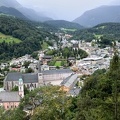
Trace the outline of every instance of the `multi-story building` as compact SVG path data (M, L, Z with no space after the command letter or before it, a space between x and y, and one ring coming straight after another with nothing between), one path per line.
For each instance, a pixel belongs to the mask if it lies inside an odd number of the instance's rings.
M19 91L18 92L8 91L4 91L0 92L0 106L2 106L7 110L15 108L19 106L20 100L20 99L24 97L24 86L22 78L19 78L18 81L18 89Z
M35 89L33 88L37 88L41 86L49 84L56 85L60 85L60 84L62 81L73 73L73 71L69 69L60 69L56 70L50 70L42 71L38 73L30 73L24 74L17 72L8 73L8 74L4 80L4 89L9 91L13 89L14 87L19 85L19 79L22 78L23 80L23 84L30 90Z

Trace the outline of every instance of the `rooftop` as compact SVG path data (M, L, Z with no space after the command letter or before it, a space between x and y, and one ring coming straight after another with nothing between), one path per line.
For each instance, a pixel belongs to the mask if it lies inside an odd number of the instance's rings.
M68 73L72 73L72 70L68 69L58 69L56 70L50 70L42 71L42 73L46 75L47 74L59 74Z
M20 97L18 93L19 92L10 92L2 91L4 92L0 92L0 101L3 102L19 102L20 101Z
M68 77L64 80L62 80L64 81L60 84L65 86L68 87L72 86L77 79L78 75L76 74L74 74Z

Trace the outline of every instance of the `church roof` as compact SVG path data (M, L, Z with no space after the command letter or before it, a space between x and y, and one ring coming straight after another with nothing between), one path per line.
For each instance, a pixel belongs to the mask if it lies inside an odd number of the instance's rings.
M38 77L37 73L30 73L24 74L16 72L12 72L14 73L8 73L8 74L5 80L8 81L19 81L20 77L21 78L23 79L23 83L34 83L38 82Z
M8 73L8 74L5 80L8 81L17 81L22 77L22 73L16 72L11 72L13 73Z
M10 92L2 91L4 92L0 92L0 102L19 102L20 100L20 96L19 96L18 92Z
M28 74L23 74L22 76L24 84L25 83L37 83L38 81L38 74L36 73L37 74L33 73L26 73Z
M47 55L42 58L44 59L52 59L53 56L48 55L50 56Z
M23 79L23 83L38 83L38 73L29 73L23 74L18 72L14 72L12 73L8 73L7 78L6 76L5 81L19 81L20 77L21 78ZM50 70L42 71L43 75L60 74L69 73L73 73L72 70L68 69L59 69L57 70Z
M46 75L53 74L59 74L68 73L72 73L72 70L68 69L58 69L56 70L49 70L43 71L41 72L45 75L48 74Z

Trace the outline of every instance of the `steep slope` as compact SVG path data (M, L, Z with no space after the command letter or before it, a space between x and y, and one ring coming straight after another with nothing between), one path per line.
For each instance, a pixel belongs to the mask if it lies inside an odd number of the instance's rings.
M27 20L29 18L27 18L20 12L14 8L8 7L10 8L3 6L1 6L0 9L0 13L11 15L21 19Z
M47 31L44 31L44 29L35 28L37 27L32 23L29 21L24 21L14 17L10 16L0 15L0 32L6 35L9 35L15 38L17 38L21 40L21 42L19 43L12 42L8 44L8 42L7 41L0 43L0 60L8 60L14 57L18 57L22 56L26 54L30 54L35 51L40 50L42 48L41 45L44 39L45 40L47 36L49 39L49 40L53 39L57 40L57 37Z
M120 22L120 6L104 6L90 10L86 12L81 16L74 20L74 22L75 22L87 27L91 27L101 23L114 22Z
M0 6L13 7L15 8L22 7L16 0L0 0Z
M32 9L27 8L23 7L18 7L20 8L16 8L28 18L33 21L35 21L40 22L38 21L42 22L50 20L52 20L52 18L50 18L46 16L45 16L41 13L37 12Z
M46 16L40 12L37 12L32 9L31 9L24 7L19 3L15 0L0 0L0 6L10 7L14 8L18 10L26 17L33 21L40 21L44 22L43 21L51 20L53 19Z
M83 29L83 26L79 25L79 24L67 21L63 20L53 20L49 21L44 22L49 25L53 26L59 29L61 28L72 29Z

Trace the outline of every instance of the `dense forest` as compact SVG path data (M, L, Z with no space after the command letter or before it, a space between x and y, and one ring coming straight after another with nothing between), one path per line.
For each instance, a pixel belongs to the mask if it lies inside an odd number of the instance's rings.
M71 46L70 48L66 47L65 48L58 50L50 50L46 52L46 55L51 55L56 57L60 57L60 56L66 59L67 58L71 57L75 57L77 60L77 58L82 59L87 57L88 56L87 52L81 49L73 49Z
M72 38L77 39L81 39L83 40L90 41L94 39L100 38L102 36L108 39L109 40L116 40L120 41L120 32L119 34L120 28L120 23L103 23L105 24L100 24L92 28L88 28L88 29L81 30L74 32L74 37Z
M41 42L47 37L48 37L50 41L50 39L56 39L58 38L54 35L48 32L41 28L42 29L37 28L32 22L28 21L24 21L13 17L2 15L0 17L0 32L6 35L10 35L21 40L23 42L17 43L14 42L8 43L4 41L1 43L0 44L0 60L8 59L8 60L12 58L13 57L18 57L26 54L30 54L34 51L41 49Z
M59 29L63 28L70 29L75 29L79 30L84 28L84 27L77 23L67 21L63 20L53 20L44 22L45 23Z
M0 109L0 119L8 120L29 120L27 119L36 120L120 120L120 73L120 59L117 53L116 52L111 61L109 70L103 70L105 69L95 71L91 76L84 76L84 85L80 92L78 96L74 97L68 96L66 96L66 93L60 90L60 87L56 86L47 86L39 88L34 91L28 92L25 96L23 100L22 98L19 108L18 108L14 110L6 111L5 112L3 108ZM32 112L28 115L27 115L22 111L26 109L27 109Z

